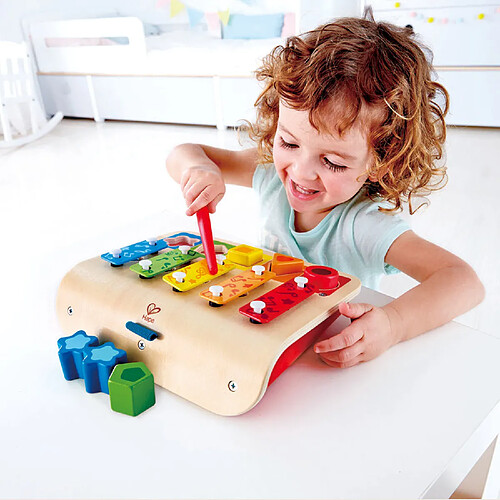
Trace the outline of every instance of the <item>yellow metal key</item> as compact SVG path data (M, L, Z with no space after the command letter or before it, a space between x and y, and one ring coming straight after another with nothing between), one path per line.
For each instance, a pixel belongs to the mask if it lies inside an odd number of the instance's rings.
M204 259L181 269L181 270L164 275L162 279L168 283L176 289L184 292L192 289L228 272L236 266L228 262L223 265L217 264L218 272L214 275L210 274L206 259Z

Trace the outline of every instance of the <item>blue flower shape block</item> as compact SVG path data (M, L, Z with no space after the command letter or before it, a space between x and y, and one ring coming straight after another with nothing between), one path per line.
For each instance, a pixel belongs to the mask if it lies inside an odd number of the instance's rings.
M86 350L87 348L99 345L98 337L87 335L85 331L80 330L71 336L59 338L57 342L59 349L58 354L64 376L66 380L73 380L79 378L84 378L83 369L83 359L86 354Z
M116 348L113 342L107 342L99 346L87 348L85 354L83 361L83 371L86 391L90 393L101 392L109 394L108 380L114 368L117 364L127 362L127 355L126 351Z

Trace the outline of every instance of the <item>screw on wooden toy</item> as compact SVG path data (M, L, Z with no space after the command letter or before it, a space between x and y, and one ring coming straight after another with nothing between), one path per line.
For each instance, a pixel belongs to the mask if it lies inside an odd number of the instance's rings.
M150 270L152 263L152 261L148 259L142 259L144 260L140 260L138 263L144 271L146 271Z
M157 246L158 242L158 238L154 237L151 237L146 239L147 243L151 246ZM154 255L158 254L158 250L150 253L152 254L150 255Z
M141 267L143 271L151 271L152 261L148 259L140 259L138 263L140 267ZM154 275L147 275L139 274L139 278L144 279L150 279L154 277Z
M110 251L110 252L113 257L113 258L117 259L121 257L122 250L121 248L117 248ZM120 267L124 264L119 264L111 263L111 266L114 267Z
M186 278L186 273L181 271L177 271L171 274L171 276L178 282L176 283L183 283L185 278ZM172 287L173 291L176 292L180 292L182 291L174 287Z
M211 292L214 297L220 297L224 289L222 286L218 285L214 285L209 287L209 291Z
M250 302L250 306L256 314L262 314L263 311L267 304L263 301L257 300ZM253 318L250 318L250 322L251 322L255 324L261 324L259 321Z
M185 273L181 271L177 271L173 273L172 272L172 277L179 283L183 283L186 276L186 273Z
M183 255L187 255L189 251L191 248L191 246L187 245L180 245L178 248L181 252Z
M307 278L303 276L299 276L294 278L295 283L297 283L298 288L303 288L306 286L304 285L308 283L308 278Z
M218 285L214 285L209 287L209 290L213 297L220 297L224 289L222 286ZM209 301L209 305L212 307L220 307L224 304L219 304L215 302L211 301Z
M265 269L265 267L261 265L254 265L253 267L252 265L252 270L256 275L260 276L264 273Z

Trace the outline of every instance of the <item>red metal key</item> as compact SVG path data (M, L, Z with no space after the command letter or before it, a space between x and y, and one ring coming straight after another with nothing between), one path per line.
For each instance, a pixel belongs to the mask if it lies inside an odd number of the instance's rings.
M288 310L308 297L314 294L316 290L312 285L303 282L305 278L302 276L290 280L286 282L239 309L240 313L250 318L253 323L267 323Z

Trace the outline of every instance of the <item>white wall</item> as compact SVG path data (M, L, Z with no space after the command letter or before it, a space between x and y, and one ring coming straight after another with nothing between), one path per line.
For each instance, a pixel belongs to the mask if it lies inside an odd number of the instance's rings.
M163 24L169 22L169 15L168 8L157 8L157 0L4 0L0 0L0 40L6 40L18 42L24 40L20 21L27 16L46 16L51 18L86 17L94 17L110 15L126 15L137 16L145 22L157 24ZM311 29L324 22L335 17L359 15L360 7L360 0L302 0L301 31ZM200 9L203 4L203 0L199 0Z
M306 31L314 28L334 18L341 17L359 16L361 9L361 4L360 0L302 0L301 31Z

